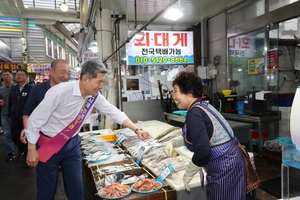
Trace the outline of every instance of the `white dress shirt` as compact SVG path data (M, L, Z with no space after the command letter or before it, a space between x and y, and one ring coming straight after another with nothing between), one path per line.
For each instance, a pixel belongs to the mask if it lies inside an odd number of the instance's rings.
M25 134L29 143L35 144L39 138L39 133L40 131L44 134L52 138L60 132L76 118L86 99L92 96L88 96L84 99L81 94L79 87L79 81L73 82L61 83L50 88L47 92L42 102L37 106L28 119L27 124L27 129L25 130ZM128 118L126 114L111 104L99 93L94 105L97 109L115 121L116 123L121 124ZM92 107L87 114L85 118L86 120L92 109Z

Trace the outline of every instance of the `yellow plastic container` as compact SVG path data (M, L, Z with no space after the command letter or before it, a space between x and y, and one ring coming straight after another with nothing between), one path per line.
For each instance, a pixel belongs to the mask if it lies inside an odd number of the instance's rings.
M227 96L231 94L232 92L232 90L222 90L222 94L225 96Z

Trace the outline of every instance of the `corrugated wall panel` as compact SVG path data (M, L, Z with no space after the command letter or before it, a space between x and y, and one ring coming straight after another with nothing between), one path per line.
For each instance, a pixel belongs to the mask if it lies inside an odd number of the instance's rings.
M41 63L45 63L46 61L45 39L44 29L45 28L37 26L35 27L27 27L27 44L28 52L36 59ZM28 62L35 62L32 58L28 57Z
M21 32L7 31L0 31L0 38L21 38Z
M14 63L23 63L23 59L21 54L23 50L22 47L23 43L22 42L21 37L19 38L11 38L11 43L12 55L12 59Z
M0 17L0 38L21 38L21 30L20 19L18 18L12 18Z

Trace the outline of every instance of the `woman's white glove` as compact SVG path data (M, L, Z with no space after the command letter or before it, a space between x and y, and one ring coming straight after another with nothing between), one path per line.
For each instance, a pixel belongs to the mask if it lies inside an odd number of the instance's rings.
M166 154L170 157L174 157L176 156L176 152L174 152L174 148L176 148L184 145L184 141L182 136L179 136L179 137L172 139L166 143L165 149L164 149Z
M183 181L186 189L187 191L191 191L190 190L189 184L190 182L193 178L196 173L200 171L201 167L200 167L196 165L191 161L190 162L183 177Z

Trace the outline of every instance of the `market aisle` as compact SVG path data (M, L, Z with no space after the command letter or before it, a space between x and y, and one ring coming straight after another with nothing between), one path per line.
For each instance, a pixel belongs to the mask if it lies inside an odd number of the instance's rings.
M35 172L35 168L25 168L23 163L22 156L18 156L11 162L5 162L6 155L4 148L4 137L2 133L0 136L0 200L32 200L36 199L35 197L37 189L36 190ZM85 189L85 199L88 200L99 199L95 195L95 187L93 182L92 177L88 177L83 174L83 178ZM66 195L65 197L62 178L62 176L60 172L59 177L57 191L56 195L55 200L67 200Z

